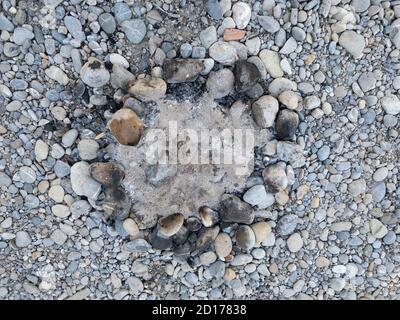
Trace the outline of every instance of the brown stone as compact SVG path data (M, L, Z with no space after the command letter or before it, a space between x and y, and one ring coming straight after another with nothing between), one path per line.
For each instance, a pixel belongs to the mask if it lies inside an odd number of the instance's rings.
M230 41L241 40L246 35L246 31L237 29L230 29L230 28L224 30L223 39L225 41Z
M140 140L142 134L144 130L144 126L142 122L135 112L127 108L123 108L114 113L113 118L109 121L108 125L113 135L117 140L120 144L133 146L137 144Z

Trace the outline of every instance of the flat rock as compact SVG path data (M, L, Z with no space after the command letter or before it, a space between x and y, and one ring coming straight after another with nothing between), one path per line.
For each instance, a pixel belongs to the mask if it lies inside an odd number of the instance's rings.
M228 222L234 222L238 223L251 224L254 219L254 213L250 205L242 201L237 197L233 195L225 195L224 199L222 200L221 205L220 216L223 221Z
M128 92L143 102L154 101L164 98L166 94L167 88L167 84L163 79L157 78L147 78L143 79L139 79L135 81L133 85L129 88Z
M203 61L199 59L167 59L164 63L164 78L167 83L177 83L190 82L196 80L199 75L203 70L204 66Z
M270 95L266 95L261 97L252 104L252 114L255 121L259 127L264 128L268 128L273 126L277 114L279 109L279 104L277 99Z
M382 97L380 101L383 109L384 109L386 113L392 115L396 115L400 113L400 101L398 97L394 95L390 95Z
M234 46L228 43L220 41L216 41L209 49L209 54L211 58L220 63L224 65L233 66L237 60L238 59L238 55L236 50Z
M261 51L260 50L259 56L265 67L268 73L274 78L278 78L283 77L283 72L280 65L281 60L278 52L273 51L271 50L265 49Z
M128 40L133 44L137 44L141 43L144 38L146 34L147 30L145 23L140 19L130 19L132 20L127 20L122 22L121 24L121 28L122 30L125 34Z
M256 84L257 84L261 77L261 75L257 67L252 63L243 60L239 60L235 65L234 71L236 88L237 88L238 92L243 92L248 90L252 88Z
M81 196L85 196L92 199L96 199L99 194L101 190L101 184L96 181L90 177L89 167L91 166L86 161L81 161L74 164L71 168L71 185L73 190L76 194Z
M365 47L365 40L363 36L359 34L354 31L345 31L340 35L339 40L339 44L355 58L360 58Z

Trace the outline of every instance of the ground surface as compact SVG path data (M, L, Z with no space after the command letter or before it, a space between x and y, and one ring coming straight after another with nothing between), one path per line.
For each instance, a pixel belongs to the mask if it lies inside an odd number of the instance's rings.
M172 0L146 1L61 0L25 1L3 0L0 7L0 299L7 299L325 299L399 299L400 261L399 115L400 63L400 1L361 0L251 1L238 5L233 1ZM71 168L75 163L117 160L124 163L122 149L105 125L123 104L128 86L141 74L163 77L166 58L189 58L208 59L214 70L203 70L194 82L170 84L161 101L140 103L132 107L147 125L168 105L190 105L189 110L205 104L219 84L228 94L216 97L217 107L226 113L237 99L247 106L247 115L251 117L251 107L261 95L279 96L281 90L295 91L301 99L298 106L287 106L298 114L300 123L290 139L301 151L280 152L274 124L276 114L269 112L264 120L272 120L264 134L255 151L254 173L244 183L223 191L234 192L241 200L250 202L254 221L266 221L265 236L258 245L247 234L241 245L237 240L238 223L218 222L220 232L227 233L234 243L229 258L216 253L213 243L204 250L193 248L200 233L184 234L182 229L169 250L151 249L150 230L131 230L121 221L105 220L100 196L83 181L83 191L71 183ZM233 70L235 60L246 60L257 65L262 78L240 93L226 77L211 83L211 75L221 69ZM279 192L274 192L262 177L262 170L281 161L288 184ZM86 81L81 69L91 55L99 60L107 71L92 81ZM236 28L247 31L241 40L227 43L229 48L209 49L218 40L223 42L224 28ZM272 203L259 208L265 192L243 195L251 186L265 186ZM158 193L151 203L152 215L173 200L157 201ZM127 172L123 185L129 192L135 182L132 172ZM279 53L273 57L262 59L264 48ZM142 20L145 25L127 25L123 21ZM219 212L219 199L212 198L209 203ZM186 179L184 197L191 197ZM208 194L221 196L222 190L212 190ZM286 108L279 97L280 109ZM281 78L291 79L290 85ZM191 199L179 199L185 204Z

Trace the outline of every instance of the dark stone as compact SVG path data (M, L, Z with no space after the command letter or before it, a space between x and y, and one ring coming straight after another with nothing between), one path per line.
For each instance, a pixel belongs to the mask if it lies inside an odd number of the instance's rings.
M220 216L223 221L228 222L233 222L247 224L251 224L254 219L254 213L252 209L251 205L248 204L242 201L237 197L233 195L226 195L224 200L222 200L221 205Z
M196 248L200 251L208 250L214 243L215 240L218 235L220 229L218 225L214 227L210 228L202 228L198 234L198 238L196 242Z
M131 207L131 200L128 194L121 188L116 189L112 188L105 190L105 198L102 204L102 206L108 218L118 219L122 220L126 219L129 215Z
M189 234L189 230L184 226L182 226L179 230L172 238L174 244L179 245L180 245L186 242L188 238Z
M159 237L158 234L157 228L154 228L149 237L149 240L153 248L159 250L166 250L172 247L172 240L171 238L167 238Z
M299 125L299 118L298 114L294 111L286 109L285 109L281 111L280 111L277 117L276 121L275 126L277 137L278 139L283 140L289 140L293 138Z
M202 60L198 59L166 59L163 66L164 68L164 80L168 83L175 83L190 82L195 81L198 76L202 71L204 67Z
M117 163L112 162L104 163L98 162L90 165L89 170L90 174L92 178L106 187L111 188L115 188L119 186L121 182L124 178L125 174L123 166Z
M252 88L256 84L257 84L261 77L261 75L258 69L255 64L248 62L244 60L240 60L236 62L234 71L236 88L239 92L243 92L248 90Z
M198 231L202 227L202 223L201 223L200 219L194 216L190 217L186 220L186 226L189 231L194 232Z

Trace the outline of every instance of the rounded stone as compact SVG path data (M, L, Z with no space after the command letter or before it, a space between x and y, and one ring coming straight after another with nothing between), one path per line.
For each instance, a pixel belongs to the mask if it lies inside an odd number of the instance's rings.
M214 99L219 99L224 97L230 94L234 87L235 81L235 77L232 71L225 68L215 72L211 72L207 79L206 86L207 90Z
M281 165L277 164L272 164L274 165L270 165L264 169L263 174L264 181L272 192L278 192L285 189L287 187L288 183L288 178L284 170Z
M277 117L275 127L277 135L277 138L281 140L289 140L293 138L296 132L299 125L299 117L297 113L297 112L287 109L283 109L285 110L280 111Z
M232 241L229 235L225 233L221 233L216 237L214 245L216 252L219 258L224 259L231 253L232 249Z
M101 163L103 162L98 162L90 165L89 170L90 176L95 180L103 185L107 187L115 187L119 186L124 178L125 174L123 166L117 163L113 162Z
M240 248L245 249L243 250L248 250L254 247L255 243L255 235L251 227L243 225L240 225L236 232L236 242Z
M176 213L162 218L158 221L157 227L158 233L161 236L168 238L176 234L181 228L183 224L184 220L184 216L180 213Z
M294 233L288 238L287 243L288 248L290 252L295 253L299 251L302 247L303 245L303 241L299 233Z
M93 159L97 158L98 151L100 147L97 141L90 139L82 139L84 140L80 140L77 147L78 147L79 155L82 160L93 160Z
M82 81L87 85L94 88L102 87L108 83L110 79L110 73L106 68L103 62L91 56L81 69L80 74Z

